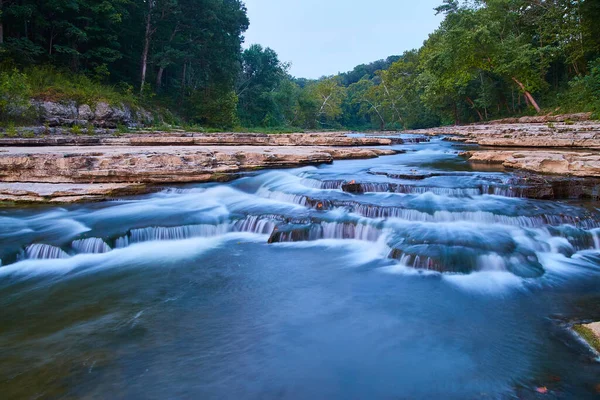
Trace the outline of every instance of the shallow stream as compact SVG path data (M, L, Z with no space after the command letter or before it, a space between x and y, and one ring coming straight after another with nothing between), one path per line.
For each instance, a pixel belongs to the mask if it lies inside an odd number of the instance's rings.
M462 146L435 139L431 142L394 146L405 153L371 160L340 161L330 165L253 173L231 183L173 187L151 195L101 203L59 207L0 208L0 390L3 399L37 398L218 399L396 399L599 398L600 366L597 357L566 328L570 320L600 320L600 213L595 202L544 201L524 199L508 171L475 169L457 154Z

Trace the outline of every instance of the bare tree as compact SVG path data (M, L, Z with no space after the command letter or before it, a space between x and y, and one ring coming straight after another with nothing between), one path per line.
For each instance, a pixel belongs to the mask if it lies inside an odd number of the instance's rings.
M141 78L140 93L143 93L144 88L146 79L148 59L149 52L151 40L152 36L156 30L156 29L152 27L152 13L156 3L156 0L147 0L148 6L147 14L146 19L146 24L144 40L144 48L142 53L141 68Z

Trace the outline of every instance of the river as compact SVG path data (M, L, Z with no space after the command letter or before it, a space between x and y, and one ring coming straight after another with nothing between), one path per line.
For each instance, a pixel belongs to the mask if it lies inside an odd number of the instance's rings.
M434 139L428 143L397 145L403 153L371 160L338 161L331 165L250 173L233 182L167 188L155 194L101 203L68 206L4 208L0 210L0 391L3 399L53 398L200 399L410 399L599 398L600 364L596 356L566 328L573 319L600 319L600 214L594 202L524 200L508 171L473 168L458 153L465 146Z

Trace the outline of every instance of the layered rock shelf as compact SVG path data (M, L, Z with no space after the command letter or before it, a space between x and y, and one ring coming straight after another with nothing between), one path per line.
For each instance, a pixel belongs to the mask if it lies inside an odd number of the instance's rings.
M153 186L141 184L62 184L40 183L10 183L0 182L0 202L25 202L34 203L39 202L62 203L71 203L103 200L109 198L147 193L155 189Z
M501 164L507 168L518 169L537 173L584 177L600 177L600 121L585 121L589 114L573 114L562 116L528 117L517 119L494 121L488 124L445 127L414 131L422 135L437 136L445 136L447 140L461 142L470 145L478 145L484 148L462 153L474 163L484 163Z
M79 136L75 135L49 135L30 138L16 137L0 137L0 147L14 146L21 147L70 146L219 146L329 146L334 147L357 146L382 146L394 144L402 144L403 140L399 138L359 137L352 137L342 132L312 133L282 134L222 133L213 134L193 133L167 133L163 132L147 133L146 132L116 136L110 135Z
M549 174L566 175L580 177L600 177L600 154L589 152L547 151L501 151L488 150L484 151L465 152L464 155L468 157L471 162L478 163L497 163L502 165L507 168L518 169L538 173Z
M237 146L186 144L188 137L180 136L161 137L157 136L118 138L126 141L127 145L122 145L117 141L105 145L24 147L10 146L0 149L0 201L43 201L70 202L96 200L128 194L145 193L162 184L222 181L234 178L240 172L266 168L281 168L330 163L335 159L371 158L397 153L392 149L341 147L350 144L390 144L391 140L372 138L362 139L328 134L323 138L313 135L301 139L298 134L280 138L282 144L278 146L241 145ZM233 140L227 135L207 135L203 140ZM250 141L249 137L265 140L262 135L251 135L242 139ZM96 138L65 138L74 144L80 139L97 139ZM327 143L335 147L318 146L321 143ZM40 146L38 139L29 139ZM298 143L311 143L302 146ZM200 137L190 137L195 140ZM53 138L43 138L47 141Z

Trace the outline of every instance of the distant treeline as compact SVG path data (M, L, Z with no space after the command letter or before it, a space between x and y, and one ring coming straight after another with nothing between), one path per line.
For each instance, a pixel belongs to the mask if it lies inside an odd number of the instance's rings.
M35 97L53 98L64 92L55 82L65 83L65 78L44 82L44 75L76 74L78 83L109 86L111 91L89 90L85 94L121 93L124 99L162 106L188 122L217 127L270 127L382 129L414 128L454 123L466 123L540 112L600 111L600 1L594 0L445 0L435 11L446 15L441 26L429 36L421 48L369 64L356 67L353 71L315 80L293 78L274 50L256 44L242 51L243 34L249 25L244 2L235 0L0 0L0 92L0 114L8 94L21 90Z

